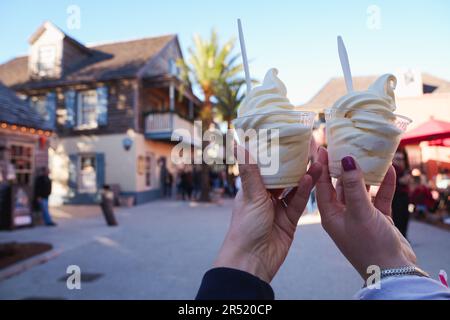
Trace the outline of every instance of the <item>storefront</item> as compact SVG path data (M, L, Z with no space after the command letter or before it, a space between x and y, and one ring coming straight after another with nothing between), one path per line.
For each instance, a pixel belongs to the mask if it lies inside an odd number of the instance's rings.
M0 83L0 229L12 229L33 224L32 208L33 194L33 184L37 169L48 166L48 139L52 133L50 128L35 111L28 107L27 103L16 97L15 93Z

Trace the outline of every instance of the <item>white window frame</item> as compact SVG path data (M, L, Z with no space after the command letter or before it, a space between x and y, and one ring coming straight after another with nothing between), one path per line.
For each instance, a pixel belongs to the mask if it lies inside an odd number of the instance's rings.
M80 130L84 130L95 129L99 127L97 117L97 111L98 97L96 89L88 89L90 90L85 90L79 91L75 94L77 95L76 110L77 115L76 120L76 129ZM95 104L94 111L96 118L95 124L85 124L81 123L83 112L83 95L88 94L86 93L91 93L94 92L96 97L97 103Z
M90 194L95 193L98 191L97 180L98 169L98 165L95 153L81 153L83 154L78 154L77 161L77 190L79 194ZM95 190L87 189L83 189L82 184L82 158L84 157L89 157L93 158L93 162L95 167Z
M39 75L43 76L48 75L52 73L56 66L56 58L57 60L56 53L56 46L54 45L43 45L38 48L38 49L37 70ZM53 61L50 63L43 64L42 61L42 53L43 49L51 50L53 55ZM45 66L45 68L41 67Z

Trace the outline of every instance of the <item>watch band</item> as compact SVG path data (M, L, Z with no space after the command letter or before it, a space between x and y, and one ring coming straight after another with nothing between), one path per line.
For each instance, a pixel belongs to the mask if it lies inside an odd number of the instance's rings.
M414 275L424 277L430 277L428 273L427 273L421 269L415 266L405 266L403 267L386 269L382 269L381 274L381 279L394 276Z

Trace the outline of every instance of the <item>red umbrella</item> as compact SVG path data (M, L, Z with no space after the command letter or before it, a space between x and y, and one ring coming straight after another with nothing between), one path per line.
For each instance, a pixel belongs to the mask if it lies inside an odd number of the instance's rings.
M401 146L414 144L418 144L423 141L430 141L434 140L450 138L450 122L438 120L431 118L430 120L420 125L416 128L404 134L400 144Z

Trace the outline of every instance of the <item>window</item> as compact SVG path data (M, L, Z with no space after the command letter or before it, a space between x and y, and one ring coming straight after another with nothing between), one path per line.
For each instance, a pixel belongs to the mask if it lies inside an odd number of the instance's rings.
M29 104L31 108L35 109L49 126L53 128L55 123L56 110L57 98L55 92L49 92L45 95L33 96L29 98Z
M14 167L16 176L16 180L18 184L30 185L33 171L33 146L24 144L12 144L9 146L10 150L10 162Z
M39 48L38 55L38 61L37 68L40 76L41 75L48 75L54 69L56 61L56 50L55 46L42 46Z
M47 122L50 118L50 115L47 108L47 97L45 96L34 96L30 98L30 104L33 109L35 109Z
M92 129L98 127L97 116L97 90L89 90L87 91L83 91L78 93L78 102L77 127L81 129Z
M179 74L179 69L177 65L175 60L172 58L170 58L168 62L169 68L168 67L170 76L171 75L178 76Z
M145 158L145 183L147 187L150 187L151 185L151 181L152 177L151 173L152 169L152 158L151 154L147 154Z
M79 160L79 166L78 189L79 193L93 193L97 192L97 182L96 163L96 159L95 155L80 155Z

